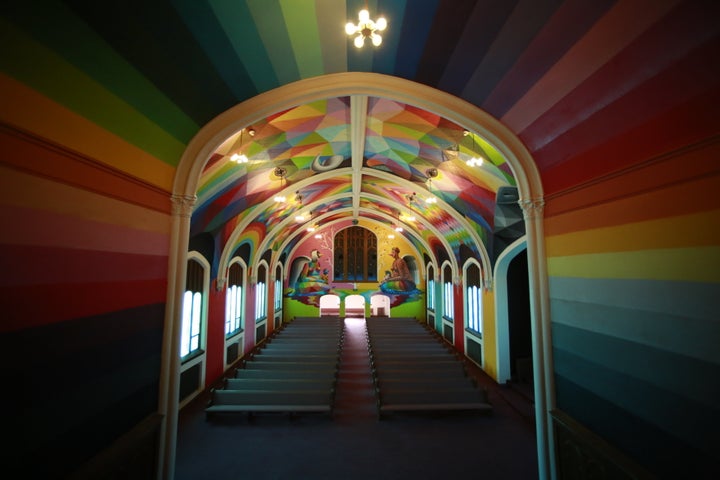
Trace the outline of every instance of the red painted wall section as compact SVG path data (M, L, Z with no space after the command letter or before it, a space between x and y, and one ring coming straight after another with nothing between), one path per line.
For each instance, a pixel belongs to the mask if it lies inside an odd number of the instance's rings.
M454 346L459 352L464 353L464 338L465 334L464 329L464 313L463 290L462 284L453 284L454 302Z
M224 343L225 335L224 331L225 325L225 307L226 289L217 290L216 285L216 280L213 280L210 288L208 303L207 339L206 376L206 387L210 385L214 380L220 378L224 372L224 354L225 348Z

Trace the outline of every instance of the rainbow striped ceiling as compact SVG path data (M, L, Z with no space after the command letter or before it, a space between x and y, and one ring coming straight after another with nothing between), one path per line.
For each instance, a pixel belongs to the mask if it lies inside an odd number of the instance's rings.
M241 102L299 80L340 72L374 72L410 80L454 95L481 108L504 124L525 143L542 175L544 192L550 195L614 171L630 159L646 158L673 147L673 138L691 139L716 130L717 120L691 114L714 100L717 76L705 59L714 52L717 35L717 7L712 2L581 0L506 1L460 0L197 0L102 2L81 0L4 2L0 22L3 43L0 84L8 100L1 115L5 121L137 178L162 192L171 192L175 169L191 138L211 120ZM213 233L219 246L241 227L266 220L266 245L277 245L275 228L289 226L290 211L271 211L271 198L283 190L288 198L300 191L303 207L321 211L342 198L350 199L349 216L380 194L396 212L419 213L421 208L403 202L402 195L432 191L460 225L447 224L429 208L415 231L464 232L477 242L485 242L494 223L494 194L499 186L515 183L503 159L483 138L462 136L463 126L384 98L371 97L362 112L353 112L349 98L330 98L273 114L253 125L256 136L231 136L208 162L202 177L191 233ZM381 47L356 49L342 27L367 5L372 17L382 14L388 22ZM230 165L226 156L242 148L252 160L244 166ZM486 159L480 173L464 164L472 151ZM635 130L638 125L656 125L677 135L656 136L654 128ZM426 172L436 167L439 175L428 182ZM279 165L288 174L281 179L273 173ZM664 91L682 92L681 96L659 95ZM379 188L380 180L397 185ZM352 145L359 132L362 145ZM362 158L351 158L358 147Z

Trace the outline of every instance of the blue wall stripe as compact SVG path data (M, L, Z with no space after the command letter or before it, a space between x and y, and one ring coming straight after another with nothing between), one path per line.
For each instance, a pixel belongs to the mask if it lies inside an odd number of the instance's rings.
M709 283L622 279L592 279L568 277L549 277L550 297L553 299L568 300L594 304L606 305L673 315L720 321L720 286Z
M718 343L720 336L720 321L680 316L612 306L552 299L550 303L554 324L578 328L598 334L620 338L676 354L691 357L720 365L720 349Z
M491 77L492 83L497 81L497 76L501 76L512 63L517 55L515 49L508 51L503 50L502 57L506 63L505 67L499 71L486 71L482 66L487 63L486 55L495 42L502 41L506 37L498 36L499 32L507 32L504 27L512 13L522 8L522 1L519 6L516 2L505 1L488 4L477 4L470 16L468 27L463 32L457 46L453 51L447 66L438 83L438 88L459 96L465 88L473 93L480 85L466 86L471 77L478 77L477 69ZM478 94L484 99L485 94L484 90ZM516 36L518 32L510 30L512 36ZM542 3L533 1L534 6ZM501 56L496 56L499 61Z
M391 75L395 73L395 67L401 34L404 14L406 10L406 0L399 0L392 2L382 2L378 14L382 14L388 22L388 28L382 33L383 43L374 56L372 70L373 72Z
M678 393L656 386L642 379L588 360L580 356L556 347L553 351L556 374L565 378L612 404L672 435L676 436L684 442L710 455L720 450L720 440L715 419L720 419L720 406L715 402L713 406L707 405L682 396ZM652 365L654 358L644 359L640 356L629 354L621 349L608 351L605 360L620 357L629 362L638 361L644 364L640 369L654 367L660 375L665 365ZM705 377L690 371L686 372L686 377L692 377L696 383L705 382L716 387L720 372L716 368L713 376ZM558 407L564 410L568 410L571 399L565 398L561 392L556 392ZM625 368L630 369L634 367L631 363L627 363Z
M207 54L219 74L234 94L238 102L251 98L259 93L246 69L235 52L225 32L219 23L212 9L208 3L194 0L174 0L173 4L200 45Z
M414 79L420 59L422 58L426 43L427 43L431 25L438 7L439 0L413 0L412 4L412 8L406 9L403 19L402 27L401 40L397 50L395 74L400 77L408 79Z
M706 455L675 437L599 396L561 375L556 374L555 381L558 408L576 419L652 472L660 478L677 479L682 478L703 479L720 478L720 463L715 455Z
M226 32L232 32L226 34L235 51L251 77L257 91L262 92L276 88L279 84L276 73L271 63L246 1L226 2L215 0L208 0L218 20Z

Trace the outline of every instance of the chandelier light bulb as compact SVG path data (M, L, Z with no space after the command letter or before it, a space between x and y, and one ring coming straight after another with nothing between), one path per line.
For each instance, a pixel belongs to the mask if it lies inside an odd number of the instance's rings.
M362 48L365 42L365 38L369 38L372 44L376 47L382 45L382 38L377 32L387 29L387 21L384 17L380 17L377 21L371 20L368 9L364 9L359 12L358 17L359 20L357 26L349 21L345 26L345 32L350 36L358 34L352 41L356 48Z

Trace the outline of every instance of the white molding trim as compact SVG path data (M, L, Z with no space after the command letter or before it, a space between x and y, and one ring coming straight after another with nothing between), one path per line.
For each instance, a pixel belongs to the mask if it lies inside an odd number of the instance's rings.
M356 95L375 96L394 100L418 107L446 118L485 138L504 156L516 179L521 203L542 204L543 192L540 174L530 154L520 139L504 124L476 106L453 95L422 84L389 75L361 72L344 72L300 80L260 94L222 113L205 125L190 142L180 160L174 179L173 194L194 198L202 171L209 158L225 139L242 128L274 113L302 104L326 98ZM549 423L549 412L554 406L554 387L551 374L549 297L542 216L541 208L526 216L526 224L531 297L531 317L533 324L533 346L540 354L535 365L543 374L536 377L536 427L539 479L554 478L553 438ZM173 215L169 261L169 273L165 336L173 339L179 331L174 316L179 309L184 279L177 274L184 273L183 258L187 248L190 220L179 221L179 216ZM177 408L165 408L165 402L170 407L173 400L168 400L177 388L177 370L164 353L161 375L161 401L160 413L172 418L166 418L162 425L159 465L161 478L173 479L177 423ZM163 347L168 350L168 338Z

